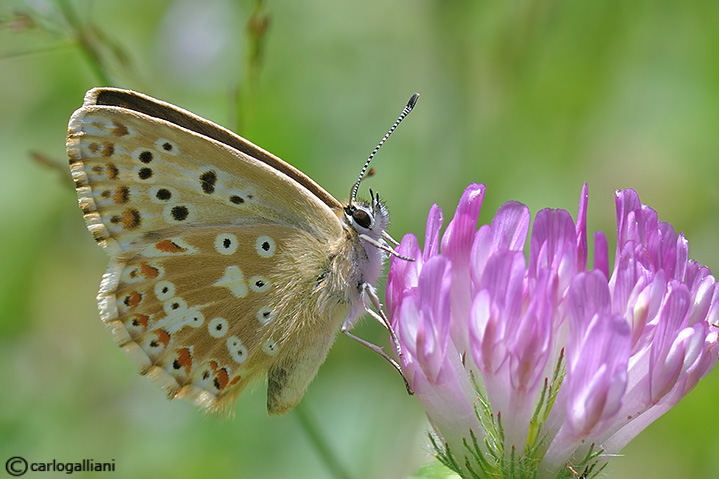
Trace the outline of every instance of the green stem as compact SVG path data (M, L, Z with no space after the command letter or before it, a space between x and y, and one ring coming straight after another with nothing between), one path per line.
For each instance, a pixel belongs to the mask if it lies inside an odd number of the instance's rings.
M68 24L72 28L77 43L88 64L91 68L101 84L109 87L112 83L104 65L99 51L96 49L92 38L87 35L86 30L81 24L80 20L70 4L67 0L59 0L58 4L63 15Z
M270 22L270 15L264 10L265 4L264 0L254 0L254 8L246 24L247 48L245 55L245 75L241 83L237 85L235 92L235 103L236 107L235 118L235 131L241 133L244 128L251 120L261 65L263 59L264 47Z
M74 44L69 43L67 44L61 44L42 48L38 48L33 50L21 52L12 52L0 55L0 60L7 60L15 58L21 58L33 55L36 55L48 53L52 53L57 51L75 48Z
M301 402L294 410L294 415L298 420L303 431L304 431L318 455L327 468L336 479L351 479L352 476L348 473L340 463L338 459L332 451L325 439L316 426L315 422L305 410Z

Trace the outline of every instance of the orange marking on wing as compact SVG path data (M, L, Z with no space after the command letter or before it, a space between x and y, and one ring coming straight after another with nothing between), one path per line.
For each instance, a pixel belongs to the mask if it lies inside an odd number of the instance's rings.
M155 244L155 247L160 251L171 253L175 253L184 252L188 250L176 244L170 240L163 240Z
M139 211L135 209L131 208L122 212L122 223L124 228L129 229L134 229L140 226L141 222L141 217Z
M191 371L193 362L189 348L183 348L176 351L177 355L177 364L178 364L185 369L185 374L189 375Z
M129 199L129 188L126 186L121 186L116 189L114 193L113 200L116 203L126 203ZM107 196L111 193L108 191ZM105 191L102 195L104 196Z
M227 385L229 381L229 376L227 370L222 368L215 372L215 378L214 383L218 390L223 390Z
M112 163L107 163L106 166L107 174L109 179L114 179L118 177L119 173L119 169Z
M103 145L102 156L105 157L111 157L114 153L114 144L110 142L104 142Z
M139 268L140 274L144 277L148 279L158 277L159 273L158 269L145 263L146 262L141 262Z
M129 295L125 297L124 301L125 305L131 308L134 308L138 306L142 299L142 295L136 291L132 291Z
M155 335L156 335L157 341L163 344L163 348L167 347L170 341L170 334L168 333L164 330L161 329L154 331Z
M230 387L238 383L240 380L242 376L238 375L239 376L235 376L230 382L228 386L230 386Z
M131 324L136 327L138 326L142 327L143 332L147 329L149 317L148 315L140 314L134 314L131 318Z

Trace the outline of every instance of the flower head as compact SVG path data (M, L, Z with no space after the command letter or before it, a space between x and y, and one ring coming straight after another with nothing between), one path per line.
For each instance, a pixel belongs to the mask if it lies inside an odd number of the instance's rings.
M719 289L709 269L688 258L688 242L668 224L659 221L655 211L641 203L634 190L616 191L617 243L614 265L610 273L607 239L599 232L594 234L594 267L587 268L588 248L586 228L587 186L583 186L576 224L567 210L542 209L534 219L527 262L524 251L531 218L527 206L513 201L502 205L490 224L476 228L485 188L473 183L465 190L454 216L441 237L442 211L435 205L430 209L423 250L413 235L405 235L397 252L416 261L392 258L386 296L392 326L399 339L401 368L436 430L435 442L441 460L464 476L485 477L519 477L563 477L570 470L584 471L590 477L642 430L678 402L717 362L717 326L719 322Z

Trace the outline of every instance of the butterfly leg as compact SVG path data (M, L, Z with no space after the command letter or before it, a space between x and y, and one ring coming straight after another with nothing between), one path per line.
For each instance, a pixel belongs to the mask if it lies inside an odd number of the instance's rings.
M413 395L414 393L401 368L399 364L380 347L353 334L343 325L342 330L341 330L343 334L380 355L392 365L395 370L399 373L403 380L407 391L409 395Z
M361 295L365 312L366 312L386 328L389 332L398 357L402 360L402 353L400 344L397 336L391 326L390 322L385 313L382 305L373 286L368 283L363 283ZM412 389L403 373L399 364L380 347L361 338L351 333L350 330L353 325L353 321L348 317L343 324L341 331L347 336L374 351L387 360L401 375L406 387L408 394L414 394ZM374 310L367 302L368 298L377 311Z
M391 338L400 359L402 358L401 346L395 332L391 326L391 324L384 311L383 306L380 301L375 289L370 283L362 283L362 298L365 311L368 313L389 331ZM376 310L372 309L367 303L367 299L369 299Z
M400 243L394 239L390 234L385 231L382 234L382 238L384 239L394 246L398 246Z
M399 254L395 250L385 243L376 240L365 234L360 234L359 237L363 240L381 250L391 255L403 260L410 261L414 261L414 258L407 257Z

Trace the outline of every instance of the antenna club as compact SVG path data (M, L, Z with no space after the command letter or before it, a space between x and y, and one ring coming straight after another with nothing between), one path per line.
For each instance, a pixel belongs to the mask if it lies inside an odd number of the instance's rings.
M408 102L407 105L408 110L412 110L416 104L420 96L420 94L416 92L411 96L411 97Z
M360 184L365 177L365 174L371 161L379 149L402 121L412 110L416 104L419 97L419 93L414 93L411 97L400 115L392 126L372 152L366 161L362 168L358 179L351 189L349 202L350 206L355 200ZM372 175L371 171L368 176Z

